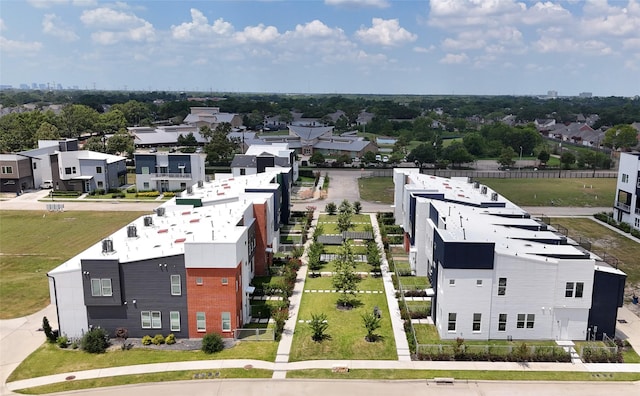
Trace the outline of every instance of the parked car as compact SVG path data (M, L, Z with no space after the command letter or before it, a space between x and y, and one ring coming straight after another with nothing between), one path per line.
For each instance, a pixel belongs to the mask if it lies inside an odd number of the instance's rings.
M39 187L42 189L49 189L53 188L53 181L51 180L44 180L40 185Z

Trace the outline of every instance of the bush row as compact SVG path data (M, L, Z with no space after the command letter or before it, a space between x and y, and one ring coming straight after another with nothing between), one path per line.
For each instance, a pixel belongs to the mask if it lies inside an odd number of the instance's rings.
M153 344L156 345L160 345L164 344L171 345L176 343L175 334L171 333L165 337L161 334L157 334L153 337L146 335L142 338L141 343L144 345L149 345Z
M600 213L593 214L595 218L610 225L619 229L624 232L629 233L636 238L640 238L640 230L637 230L631 227L630 223L620 222L616 221L613 217L613 213L600 212Z

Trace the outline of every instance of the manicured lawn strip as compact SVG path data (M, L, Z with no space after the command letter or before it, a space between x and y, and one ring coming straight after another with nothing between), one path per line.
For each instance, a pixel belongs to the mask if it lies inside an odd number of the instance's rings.
M361 201L378 202L385 204L393 204L394 196L394 191L393 178L389 177L372 177L368 178L359 178L358 183Z
M396 271L404 273L410 273L411 271L410 263L408 262L402 261L398 261L394 259L394 262L393 260L396 270Z
M45 307L49 302L49 291L46 273L60 264L119 229L138 217L149 212L96 212L86 211L64 212L24 211L0 211L0 252L2 256L0 263L0 301L4 302L0 311L0 319L8 319L28 315Z
M171 371L149 374L125 375L113 377L109 377L83 380L76 380L30 388L19 390L18 393L27 394L44 394L60 392L66 392L75 390L88 389L144 383L179 381L194 379L194 375L212 375L211 380L237 378L271 378L273 374L272 370L256 369L233 368L207 371ZM217 377L212 377L217 374Z
M494 380L498 381L511 380L552 381L636 381L640 379L640 373L601 373L554 371L489 371L435 370L376 370L354 369L346 373L334 373L329 369L306 369L306 370L287 371L287 378L341 379L372 379L387 380L432 379L438 377L450 377L459 380Z
M373 267L369 264L365 262L356 262L355 272L371 272ZM322 271L330 272L334 272L335 270L335 262L331 261L331 262L326 263L323 267Z
M323 222L324 223L317 223L322 226L323 234L332 235L341 234L338 228L337 222ZM371 226L368 224L353 224L349 231L354 232L362 232L366 231L367 226ZM337 221L337 217L333 217Z
M429 281L427 277L419 276L402 276L398 278L401 283L404 289L425 289L431 286Z
M371 360L397 360L397 355L389 312L384 294L357 294L360 305L348 311L341 311L336 308L337 293L303 293L298 320L311 320L312 314L321 313L326 314L329 326L326 333L332 338L319 342L314 342L311 338L312 332L307 323L296 323L290 357L290 361L339 359L340 360L358 359ZM374 343L365 341L366 331L362 324L361 314L371 312L376 305L381 311L381 327L375 333L382 336L382 340ZM381 285L377 287L382 290L381 279L376 279Z
M159 197L154 197L136 196L136 193L129 193L125 191L125 198L117 197L119 198L113 198L113 193L100 194L92 195L87 195L86 198L90 200L93 199L112 200L133 200L150 201L157 200ZM164 200L168 200L170 198L161 198Z
M90 354L79 350L63 349L48 343L44 344L26 358L8 378L8 382L54 374L102 368L168 362L207 360L236 359L251 359L269 361L274 362L278 344L274 342L263 341L261 342L240 342L233 347L214 354L206 354L200 350L192 351L171 351L136 348L127 351L117 350L101 354Z
M305 284L305 290L331 290L335 289L332 283L332 277L307 277ZM368 276L370 277L363 278L359 284L358 282L358 290L384 291L384 287L381 278L379 278ZM337 296L337 294L333 293L332 294Z
M580 237L587 238L592 244L592 251L599 255L604 252L608 252L617 258L620 262L618 268L627 274L627 284L638 284L640 281L640 252L640 244L609 229L590 219L580 218L551 218L551 224L559 224L567 228L569 233L569 237L573 239Z
M413 327L416 334L417 342L420 344L436 344L440 343L440 338L435 325L417 324L413 324Z
M337 245L327 245L323 246L324 253L329 254L337 254L341 251L341 246ZM352 245L352 250L354 254L366 254L367 250L366 246L362 245Z
M392 255L402 255L406 257L407 257L407 253L404 248L405 247L399 246L390 246L390 251Z
M599 206L610 206L615 198L616 178L586 178L576 179L572 178L532 179L512 179L478 178L477 181L488 186L518 205L523 206L552 206L551 201L553 201L555 206L576 206L580 207Z

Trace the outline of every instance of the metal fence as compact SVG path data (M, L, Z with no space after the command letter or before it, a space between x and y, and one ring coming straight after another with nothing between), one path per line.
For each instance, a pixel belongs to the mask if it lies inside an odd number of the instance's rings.
M476 354L488 354L506 356L514 353L524 353L529 355L544 354L563 354L567 352L560 346L544 345L527 345L524 347L521 345L503 345L481 344L462 344L459 347L453 344L418 344L415 351L420 354L432 355L435 354L453 354L457 353Z
M458 170L421 168L421 173L445 178L458 177L487 178L509 179L516 178L553 179L562 178L617 178L617 172L613 171L579 171L563 170L565 171L551 170L540 171L526 170L494 171ZM368 169L362 173L362 177L392 177L393 173L393 169Z
M249 341L275 341L275 330L272 328L257 328L253 329L234 329L234 339L238 340Z

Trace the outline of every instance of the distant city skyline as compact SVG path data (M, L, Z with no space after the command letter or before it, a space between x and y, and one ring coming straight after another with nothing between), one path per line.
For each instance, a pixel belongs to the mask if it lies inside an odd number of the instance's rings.
M233 1L146 1L106 2L95 0L10 0L0 3L0 88L33 89L33 84L46 84L48 89L78 89L152 91L361 94L545 95L553 91L559 96L579 96L585 92L597 96L635 96L640 94L640 0L583 1L575 0L530 2L470 0L397 1L385 0Z

